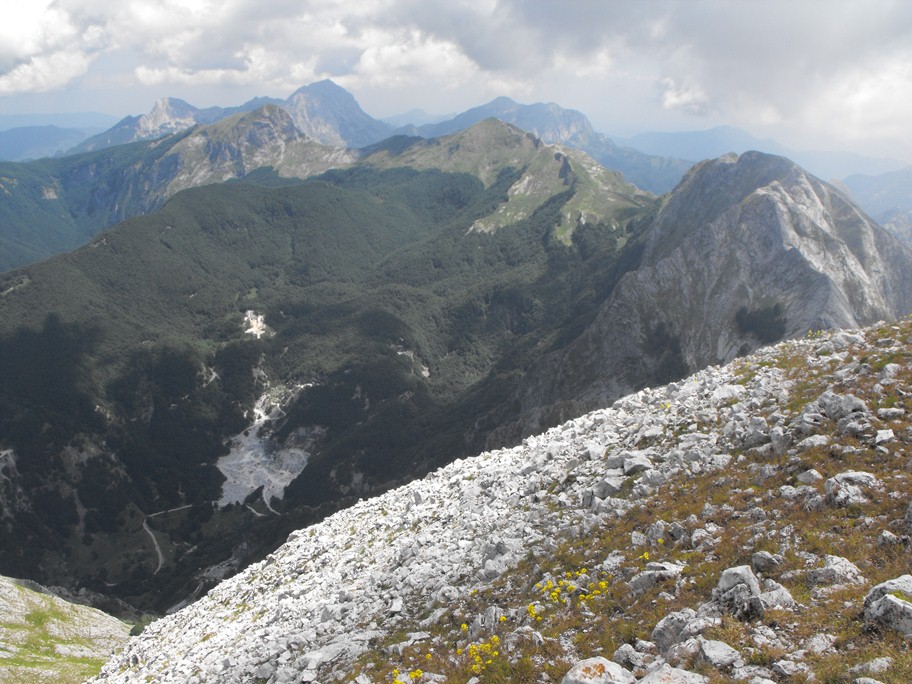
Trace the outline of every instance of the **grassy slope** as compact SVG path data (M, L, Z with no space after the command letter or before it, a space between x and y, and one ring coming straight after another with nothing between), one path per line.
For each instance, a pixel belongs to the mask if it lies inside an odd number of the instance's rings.
M742 621L728 615L703 635L708 639L719 639L739 650L746 663L770 667L817 634L832 634L836 643L822 652L805 654L805 662L819 681L836 683L853 681L848 668L885 656L893 657L892 667L873 676L888 684L912 681L912 653L901 633L865 624L861 604L871 586L909 572L909 543L879 544L878 532L885 529L901 534L908 501L908 467L912 423L909 414L875 427L891 429L902 438L878 449L855 438L836 437L834 421L826 420L818 432L835 435L833 443L858 450L818 447L774 457L760 449L729 452L735 458L725 470L670 481L609 525L556 541L556 548L545 556L531 555L491 587L427 609L445 608L444 614L431 623L398 622L395 631L345 674L348 679L365 672L374 681L421 679L421 672L444 676L446 681L461 682L477 676L482 684L537 682L544 671L552 681L559 681L575 661L598 655L609 658L620 645L650 639L653 628L665 615L709 601L723 569L748 564L757 550L784 554L784 564L769 575L783 584L800 605L796 611L766 610L762 617ZM780 402L751 409L770 417L778 413L792 418L827 389L860 397L872 411L885 407L909 408L906 390L912 381L912 321L866 329L867 348L851 346L843 362L824 348L819 333L802 342L784 343L777 351L735 362L740 382L750 384L760 365L782 369L785 385ZM803 497L789 499L778 494L782 486L800 486L796 476L813 467L825 478L813 485L822 495L825 479L847 471L864 471L876 476L890 494L872 496L869 505L807 510ZM682 523L686 528L714 523L720 527L714 545L695 550L654 534L645 546L632 546L631 534L647 532L658 521ZM826 553L847 558L860 569L867 582L820 588L808 581L807 571L820 566ZM652 560L685 564L684 582L664 581L638 595L631 595L626 582ZM786 652L773 645L753 646L751 629L765 626L794 646ZM504 618L470 639L465 626L494 606ZM712 684L731 680L705 664L687 661L684 665L707 676ZM889 362L902 367L893 384L881 388L877 377ZM859 364L858 373L833 385L832 370L851 363ZM701 425L696 430L719 429L741 405L720 410L716 423ZM622 563L612 574L598 569L603 560L619 552ZM883 338L899 341L900 351L878 349L874 344ZM670 401L664 408L673 419L680 408ZM788 681L813 681L800 674ZM681 425L681 436L695 429Z

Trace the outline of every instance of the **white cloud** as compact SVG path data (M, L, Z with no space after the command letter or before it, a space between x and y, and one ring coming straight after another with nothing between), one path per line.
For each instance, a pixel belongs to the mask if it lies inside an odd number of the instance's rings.
M613 121L622 115L639 126L700 127L724 122L745 126L789 127L861 140L866 135L904 135L910 85L912 2L832 0L823 12L817 4L785 0L606 2L567 0L558 3L521 0L306 0L84 0L0 0L5 20L0 28L0 95L35 92L76 85L117 88L123 99L130 84L157 88L159 96L196 86L217 98L216 86L281 96L308 82L329 77L390 113L417 106L434 111L468 108L502 93L526 101L555 101Z
M659 82L662 90L661 105L664 109L673 110L682 110L694 114L706 114L709 110L709 103L705 91L697 84L685 82L681 84L668 76Z
M58 88L85 74L91 62L91 57L81 53L54 52L47 54L38 55L0 75L0 95L6 95L25 91L40 92Z

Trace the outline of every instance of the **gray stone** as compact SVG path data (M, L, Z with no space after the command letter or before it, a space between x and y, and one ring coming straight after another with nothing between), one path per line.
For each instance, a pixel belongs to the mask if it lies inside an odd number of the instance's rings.
M740 661L740 656L739 652L724 642L716 640L708 640L700 638L700 649L698 655L698 660L718 670L727 670Z
M639 684L705 684L708 680L708 678L698 674L664 664L660 667L639 680Z
M823 567L809 570L807 574L807 580L811 584L833 585L840 584L862 584L866 581L857 567L847 559L838 556L826 555Z
M810 668L805 664L800 662L796 662L792 660L783 659L774 663L772 667L774 674L784 678L790 678L799 675L806 675L811 674Z
M643 472L652 468L653 466L652 462L644 453L631 453L628 457L624 459L623 466L624 475L631 475Z
M893 666L895 660L891 657L885 656L862 663L850 668L849 674L854 675L879 674L886 672Z
M867 406L862 400L852 395L840 395L827 390L818 398L817 402L820 407L827 416L834 421L838 421L852 414L862 414L869 413Z
M784 557L779 554L774 554L764 551L754 552L751 558L751 567L754 572L767 574L774 572L780 568L784 561Z
M912 603L888 593L866 607L864 613L866 622L877 623L905 634L912 634Z
M810 469L799 474L795 479L802 484L811 485L824 479L823 476L815 469Z
M865 609L885 595L893 593L899 594L908 597L912 597L912 575L907 574L881 583L871 588L865 598L864 603Z
M903 417L906 413L904 409L896 407L886 407L878 409L877 414L878 418L885 421L895 420Z
M633 684L636 680L630 672L616 663L600 656L577 662L564 677L560 684Z
M689 608L686 608L681 611L671 613L667 615L658 622L652 632L651 639L656 645L660 653L664 653L669 647L678 642L682 631L688 623L697 617L695 611Z

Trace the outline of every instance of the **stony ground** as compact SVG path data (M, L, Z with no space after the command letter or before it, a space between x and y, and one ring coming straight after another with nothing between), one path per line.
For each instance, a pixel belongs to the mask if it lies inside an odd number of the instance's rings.
M910 463L912 432L906 411L912 386L912 323L905 321L855 332L814 333L662 388L648 389L509 448L462 461L292 535L285 546L185 610L153 624L105 667L96 682L459 682L723 682L912 682L912 584Z
M69 603L56 597L36 591L7 578L0 577L0 684L64 684L81 682L98 671L103 663L127 641L130 626L96 609Z

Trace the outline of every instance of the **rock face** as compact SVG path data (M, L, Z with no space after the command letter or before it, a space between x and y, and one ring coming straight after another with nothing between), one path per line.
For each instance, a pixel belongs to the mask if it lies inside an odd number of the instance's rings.
M865 575L884 572L866 557L877 550L874 532L885 527L900 529L908 495L897 490L857 515L860 535L849 526L834 533L834 517L806 505L825 490L822 479L812 485L756 487L750 483L765 468L765 481L785 482L813 465L844 481L905 487L909 439L880 461L890 465L876 474L847 469L839 473L828 456L809 463L813 451L800 452L788 421L802 410L788 407L798 386L816 380L814 407L828 388L866 383L864 401L886 395L888 378L868 371L881 364L871 332L850 350L835 356L823 351L827 337L773 347L725 368L711 367L681 382L642 391L506 449L455 462L422 479L341 512L297 533L270 557L217 587L197 603L153 624L105 667L95 682L201 682L398 681L463 681L431 667L454 667L476 654L476 674L497 659L519 667L521 653L531 653L526 666L547 668L546 658L534 658L542 647L566 657L563 682L705 682L699 667L743 682L814 676L814 658L836 657L843 670L863 664L852 659L854 636L827 633L828 622L808 628L801 622L814 614L828 620L824 605L895 630L909 631L908 574L876 585L863 600ZM591 652L604 634L593 628L606 613L623 611L641 599L650 613L666 603L670 610L613 650L612 662ZM601 546L587 567L561 573L548 559L573 549L582 554L628 520L611 551ZM904 360L892 375L904 397L912 376L909 354L891 339L883 354ZM811 553L801 540L812 532L816 544L846 545L846 557ZM815 610L799 609L788 589L811 586ZM623 480L618 491L599 498L593 493L606 474ZM779 428L790 445L777 458L768 437ZM407 653L427 668L388 671ZM816 429L838 439L837 422L827 417ZM624 475L623 465L636 450L642 470ZM854 441L857 451L882 449L871 436ZM814 529L802 530L796 511L818 518ZM912 343L912 324L894 328L905 346ZM698 480L716 501L692 500ZM793 372L776 366L805 359L814 364ZM459 606L482 606L460 626ZM842 459L852 459L851 445L833 444ZM602 604L600 594L613 584L621 591ZM870 661L872 646L866 634L863 660ZM769 627L763 613L773 610L776 629ZM831 649L838 638L849 639L845 649ZM563 627L545 628L552 613ZM638 616L626 613L620 619L633 624ZM738 638L719 638L740 629ZM778 554L758 549L772 544Z
M513 399L521 406L521 416L512 427L499 430L491 443L575 415L649 383L668 381L710 364L723 363L762 344L820 329L859 326L909 313L912 296L912 255L899 241L871 221L834 188L812 177L787 159L753 152L699 163L674 190L646 233L638 265L622 278L589 327L565 348L555 351L530 368Z

